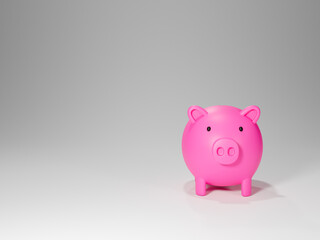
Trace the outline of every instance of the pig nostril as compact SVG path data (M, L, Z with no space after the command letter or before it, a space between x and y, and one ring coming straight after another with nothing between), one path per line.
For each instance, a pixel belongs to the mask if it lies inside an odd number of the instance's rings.
M235 153L235 149L232 147L228 149L228 154L229 156L233 156Z
M217 150L217 154L220 156L222 156L224 153L224 149L221 147L220 146Z
M213 159L219 163L223 165L230 165L238 160L239 156L239 147L237 142L236 142L232 139L225 138L221 138L214 142L212 151Z

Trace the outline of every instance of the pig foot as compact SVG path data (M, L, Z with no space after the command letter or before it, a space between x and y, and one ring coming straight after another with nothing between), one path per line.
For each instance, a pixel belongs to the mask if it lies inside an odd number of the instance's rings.
M195 178L195 188L196 194L200 196L204 196L206 193L206 183L204 179L202 178Z
M251 195L251 178L247 178L249 179L244 179L241 184L241 192L242 196L246 197Z

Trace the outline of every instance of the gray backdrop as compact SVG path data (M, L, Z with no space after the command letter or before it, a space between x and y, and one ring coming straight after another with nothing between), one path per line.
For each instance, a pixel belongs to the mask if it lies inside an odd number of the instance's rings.
M0 239L17 239L213 239L284 238L299 239L305 237L315 239L320 236L319 150L320 54L320 1L0 1ZM264 140L264 152L262 161L253 181L253 196L246 198L241 197L239 186L222 189L210 188L206 197L195 196L193 177L185 166L181 152L182 133L187 120L187 108L191 106L231 105L241 108L256 104L262 109L259 124Z

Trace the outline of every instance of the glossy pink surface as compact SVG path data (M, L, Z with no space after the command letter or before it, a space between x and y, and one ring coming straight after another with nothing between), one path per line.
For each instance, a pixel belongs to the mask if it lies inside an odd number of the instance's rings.
M242 110L231 106L212 106L204 109L198 106L191 106L188 110L189 121L186 126L183 134L182 145L183 156L188 168L195 177L196 189L197 195L205 195L206 191L206 184L221 186L228 186L242 184L242 196L251 196L251 180L259 165L261 160L263 147L262 138L257 122L260 116L260 109L256 106L250 106Z

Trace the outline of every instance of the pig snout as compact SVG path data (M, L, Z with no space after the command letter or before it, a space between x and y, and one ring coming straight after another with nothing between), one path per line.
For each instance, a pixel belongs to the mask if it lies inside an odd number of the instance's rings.
M239 147L237 143L234 140L226 138L220 138L214 143L213 148L213 153L214 159L223 165L229 165L233 163L238 160L239 154Z

